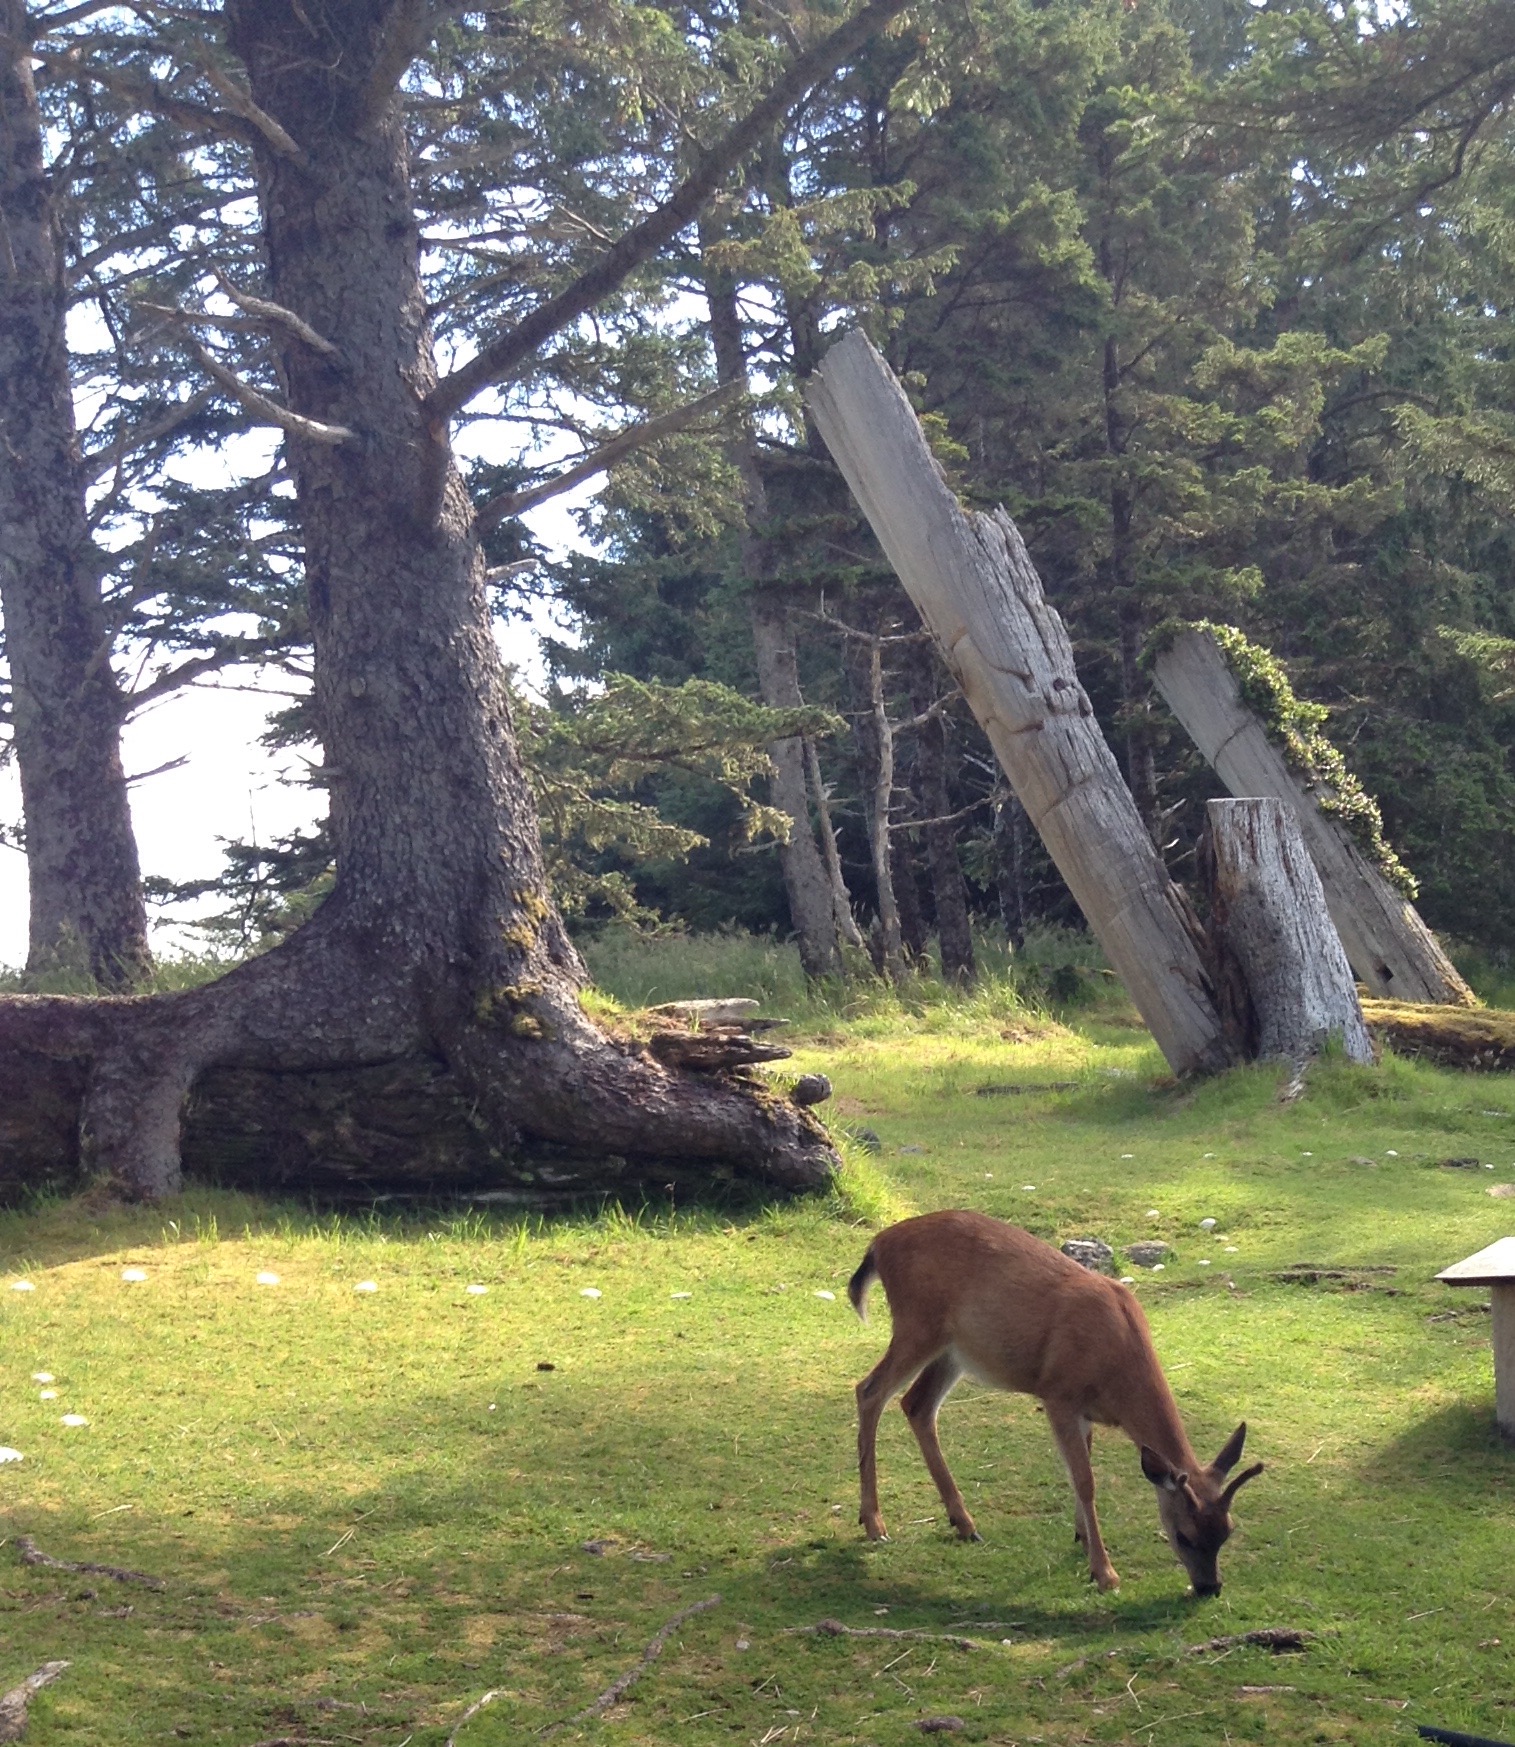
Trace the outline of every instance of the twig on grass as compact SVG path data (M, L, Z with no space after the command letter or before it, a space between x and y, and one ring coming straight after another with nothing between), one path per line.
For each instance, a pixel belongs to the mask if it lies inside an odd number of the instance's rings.
M69 1660L57 1660L45 1663L31 1675L0 1697L0 1744L21 1741L27 1726L30 1701L39 1690L55 1679L70 1666Z
M833 1637L877 1638L895 1640L921 1640L945 1643L962 1649L973 1650L990 1647L985 1641L947 1634L918 1630L875 1627L851 1627L838 1620L827 1618L810 1626L787 1629L786 1635L813 1635Z
M492 1689L487 1691L466 1710L449 1736L444 1747L455 1747L458 1735L469 1720L500 1696L500 1689Z
M721 1604L722 1596L715 1595L682 1610L663 1625L649 1643L636 1664L620 1676L586 1708L570 1717L549 1725L538 1731L539 1737L546 1737L574 1724L591 1719L613 1706L660 1655L669 1638L689 1618Z
M133 1583L160 1590L165 1587L164 1581L154 1576L133 1570L92 1562L77 1562L58 1559L42 1551L31 1536L17 1536L15 1544L24 1564L83 1574L108 1577L123 1583Z

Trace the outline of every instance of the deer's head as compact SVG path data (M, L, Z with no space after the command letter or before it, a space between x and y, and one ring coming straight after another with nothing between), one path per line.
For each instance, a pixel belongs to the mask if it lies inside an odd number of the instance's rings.
M1226 1478L1241 1456L1247 1429L1243 1421L1228 1440L1212 1464L1193 1473L1175 1468L1145 1444L1140 1451L1143 1471L1156 1490L1161 1525L1174 1553L1189 1575L1196 1598L1219 1595L1222 1585L1217 1563L1220 1550L1235 1528L1229 1508L1239 1488L1263 1471L1263 1463L1255 1464L1230 1481Z

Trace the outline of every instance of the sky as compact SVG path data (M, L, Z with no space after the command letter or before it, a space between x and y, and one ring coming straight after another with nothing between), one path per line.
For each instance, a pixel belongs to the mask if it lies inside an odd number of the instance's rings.
M271 754L257 743L270 711L285 700L245 689L252 682L246 675L231 682L186 688L133 718L123 733L123 762L129 778L183 757L184 765L131 785L131 805L143 874L162 876L177 883L214 876L221 867L220 843L229 839L265 842L316 821L321 803L320 792L299 784L305 762L293 752ZM26 958L28 909L25 857L17 850L0 842L0 967L19 967ZM554 554L586 546L571 512L592 497L600 482L593 480L532 512L524 519ZM539 626L520 621L500 628L501 651L528 681L541 673ZM183 916L214 911L214 899L157 921L154 945L160 956L194 948L196 932L181 925ZM0 823L15 825L21 817L19 782L13 765L0 766ZM268 686L288 686L287 676L271 673L263 677Z

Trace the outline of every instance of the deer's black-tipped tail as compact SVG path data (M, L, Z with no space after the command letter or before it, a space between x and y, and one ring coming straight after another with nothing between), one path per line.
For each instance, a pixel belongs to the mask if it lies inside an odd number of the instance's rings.
M855 1311L864 1322L868 1321L867 1306L867 1294L878 1274L873 1248L871 1245L848 1285L848 1297Z

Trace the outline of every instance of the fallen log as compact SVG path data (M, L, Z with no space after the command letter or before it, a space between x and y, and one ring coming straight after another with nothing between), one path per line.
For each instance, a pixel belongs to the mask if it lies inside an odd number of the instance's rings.
M1396 1054L1424 1059L1446 1068L1487 1072L1515 1070L1515 1011L1486 1008L1465 1008L1384 1000L1366 999L1362 1003L1365 1020L1374 1039L1392 1048Z

